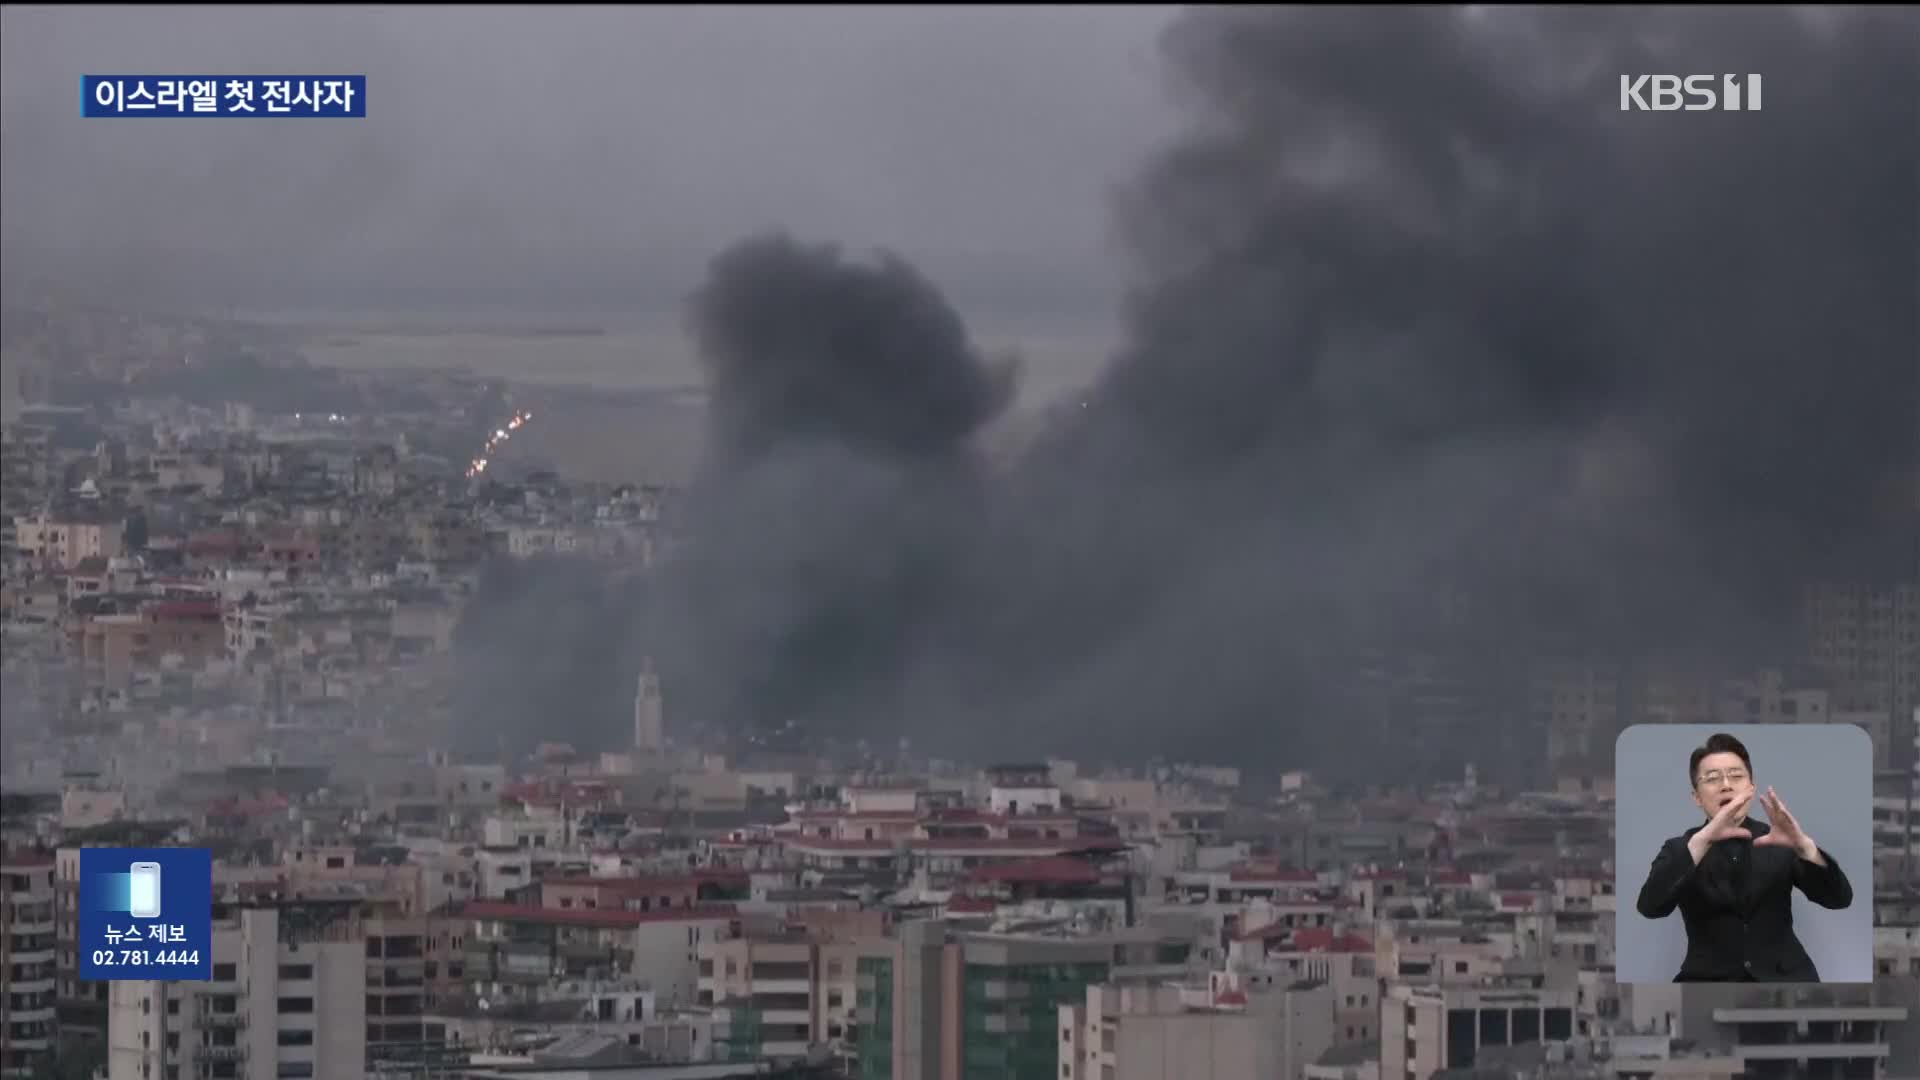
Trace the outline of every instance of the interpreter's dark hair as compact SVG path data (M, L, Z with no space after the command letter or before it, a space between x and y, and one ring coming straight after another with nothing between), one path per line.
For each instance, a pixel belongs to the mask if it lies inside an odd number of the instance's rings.
M1692 751L1689 766L1689 775L1690 785L1697 786L1699 764L1705 757L1713 754L1732 753L1740 757L1749 774L1753 773L1751 759L1748 750L1740 740L1730 734L1718 733L1709 737L1704 744Z

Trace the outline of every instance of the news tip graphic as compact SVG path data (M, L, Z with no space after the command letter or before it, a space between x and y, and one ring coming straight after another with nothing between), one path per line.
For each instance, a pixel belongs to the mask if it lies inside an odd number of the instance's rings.
M78 940L80 979L87 981L151 980L185 981L210 979L212 970L212 862L209 850L198 848L127 849L121 848L83 848L80 853L79 934Z
M82 75L80 89L83 118L127 118L166 117L283 119L304 118L365 118L367 114L367 78L363 75L246 76L242 75Z

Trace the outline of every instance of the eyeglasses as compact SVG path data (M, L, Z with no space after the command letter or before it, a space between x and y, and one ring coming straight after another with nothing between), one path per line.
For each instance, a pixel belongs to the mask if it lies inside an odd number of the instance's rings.
M1700 786L1719 786L1723 784L1730 786L1739 786L1748 780L1748 774L1742 771L1737 770L1725 772L1715 770L1701 774L1699 781Z

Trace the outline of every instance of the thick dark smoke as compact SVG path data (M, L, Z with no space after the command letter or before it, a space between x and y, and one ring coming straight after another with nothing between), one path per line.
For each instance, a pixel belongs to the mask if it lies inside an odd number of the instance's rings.
M1373 773L1519 755L1512 684L1534 655L1772 659L1786 655L1797 587L1809 578L1887 575L1912 552L1920 391L1920 17L1911 10L1200 10L1173 26L1165 50L1195 122L1126 195L1120 218L1140 270L1126 346L1101 381L1021 458L977 487L971 440L999 404L998 386L941 300L901 264L865 271L781 242L755 242L719 258L697 309L700 340L713 368L714 452L693 556L672 570L657 632L685 643L670 672L700 724L766 732L799 718L815 733L895 734L956 751L1303 761ZM1761 72L1763 112L1621 112L1619 74ZM1435 673L1422 702L1379 689L1422 667Z
M984 512L970 441L1007 404L1011 368L988 363L973 347L959 318L929 282L896 258L864 265L775 236L744 244L720 256L692 305L692 328L707 363L712 396L710 456L692 508L696 542L666 578L665 619L657 628L664 676L684 693L677 708L716 727L849 736L892 732L911 703L899 684L908 662L927 651L941 652L940 621L954 606L952 564Z
M634 694L645 642L636 612L648 602L640 582L631 578L610 581L605 568L583 561L548 557L529 560L494 562L485 569L454 633L455 680L449 704L452 723L450 743L457 752L483 760L527 754L543 742L566 743L586 752L625 748L631 740Z

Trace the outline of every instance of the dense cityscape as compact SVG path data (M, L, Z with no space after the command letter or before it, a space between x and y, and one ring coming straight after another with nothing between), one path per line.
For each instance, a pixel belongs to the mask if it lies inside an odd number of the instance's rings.
M564 1076L586 1067L647 1063L635 1076L1084 1077L1383 1077L1509 1065L1531 1076L1894 1076L1920 1052L1920 909L1910 816L1920 595L1913 584L1808 586L1801 663L1792 671L1641 675L1566 662L1529 673L1534 728L1545 737L1530 785L1481 783L1476 767L1420 785L1326 785L1310 773L1172 761L1131 773L1048 762L838 761L786 750L717 752L675 721L672 695L644 660L616 741L506 756L450 752L455 640L483 563L569 555L644 574L682 538L671 487L584 485L516 462L500 419L516 415L510 389L453 376L391 374L381 397L419 407L316 415L141 389L146 376L222 350L265 351L245 327L40 309L8 354L16 389L5 423L6 920L8 1075L200 1076ZM1778 991L1614 985L1613 741L1628 723L1849 723L1869 732L1876 756L1875 985ZM216 977L208 985L78 982L72 961L77 847L201 844L217 852ZM1445 684L1405 677L1386 685L1401 724L1455 722ZM112 404L40 404L35 377L70 387L81 370L123 387Z
M682 8L92 12L6 6L0 340L0 1080L1920 1080L1920 247L1920 21L1911 9L970 9L729 13ZM315 54L356 68L302 77L361 90L359 112L155 131L87 96L127 70L326 70ZM1687 71L1748 72L1746 105L1680 106Z

